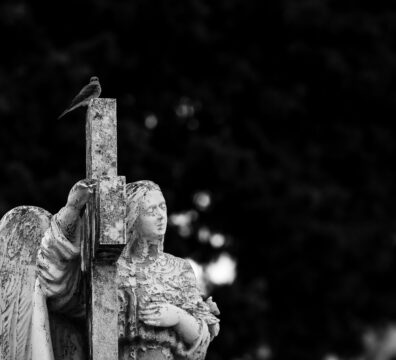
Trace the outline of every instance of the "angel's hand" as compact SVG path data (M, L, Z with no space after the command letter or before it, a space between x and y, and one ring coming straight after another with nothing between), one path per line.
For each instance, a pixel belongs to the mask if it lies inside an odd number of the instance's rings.
M96 186L96 180L91 180L85 179L77 182L72 188L69 193L66 207L74 208L78 210L81 210L87 202L93 193Z
M217 302L214 302L211 296L205 301L209 308L211 313L215 315L219 315L220 313L219 309L216 303Z
M176 325L180 322L181 311L178 307L168 303L148 303L147 305L145 304L141 305L139 313L140 320L144 322L147 326L148 325L159 327L171 327Z

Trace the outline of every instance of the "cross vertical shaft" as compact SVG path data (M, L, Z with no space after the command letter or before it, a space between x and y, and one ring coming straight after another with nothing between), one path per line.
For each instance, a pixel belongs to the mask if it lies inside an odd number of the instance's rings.
M89 360L118 360L118 314L116 272L116 261L126 243L125 228L126 204L125 199L125 178L117 175L117 133L116 100L112 99L97 98L92 100L88 107L86 123L86 162L87 178L97 180L95 195L87 207L85 218L85 234L83 254L83 263L87 276L87 312L89 344Z

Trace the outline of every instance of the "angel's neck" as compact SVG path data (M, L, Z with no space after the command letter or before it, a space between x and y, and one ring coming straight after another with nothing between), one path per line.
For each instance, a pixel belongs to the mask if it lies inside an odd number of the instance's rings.
M163 252L163 236L153 237L138 236L130 248L130 257L136 261L143 262L151 262L156 260Z

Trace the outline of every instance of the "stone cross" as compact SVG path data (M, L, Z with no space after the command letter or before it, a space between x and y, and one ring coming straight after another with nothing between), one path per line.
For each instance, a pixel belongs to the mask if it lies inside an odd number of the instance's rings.
M116 99L97 98L90 101L88 108L86 122L86 174L87 178L98 180L95 194L86 209L85 217L83 255L83 269L86 273L87 293L86 303L87 307L89 354L89 360L118 360L118 316L116 270L116 262L126 242L125 218L126 210L125 177L117 175L117 134Z

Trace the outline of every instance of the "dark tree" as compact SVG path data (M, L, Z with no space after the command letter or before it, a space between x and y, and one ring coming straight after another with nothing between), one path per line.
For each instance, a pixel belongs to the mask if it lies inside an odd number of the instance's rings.
M391 322L396 318L395 258L396 132L392 119L396 116L396 6L384 1L320 0L244 1L240 0L130 1L109 1L30 2L21 0L0 4L0 31L3 49L0 64L0 162L0 213L20 204L35 204L55 213L64 203L66 194L73 183L84 176L84 110L77 110L59 121L55 120L90 76L98 75L103 86L102 96L118 98L120 172L131 181L150 177L164 188L172 214L193 209L198 212L190 235L184 238L172 227L166 244L169 251L206 264L225 250L237 260L237 278L232 285L213 287L213 295L222 311L222 330L210 349L209 359L266 359L270 348L273 360L316 360L331 352L346 356L357 354L363 329ZM197 241L200 227L225 234L228 242L220 249ZM192 198L200 189L210 193L212 202L207 209L198 209Z

